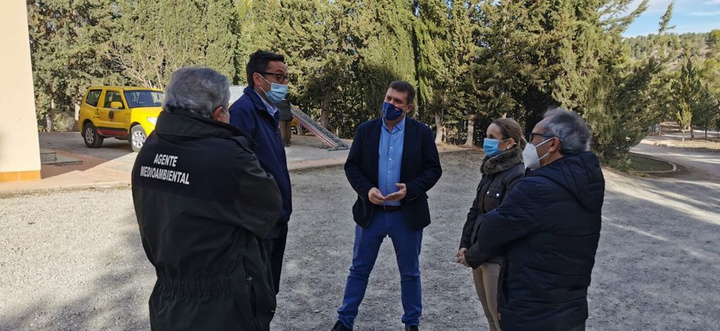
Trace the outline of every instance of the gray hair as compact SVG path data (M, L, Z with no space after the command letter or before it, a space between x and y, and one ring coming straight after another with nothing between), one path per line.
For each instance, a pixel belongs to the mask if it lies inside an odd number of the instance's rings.
M591 132L587 124L579 114L573 111L568 111L559 107L550 109L542 116L549 119L545 127L546 133L550 133L559 138L562 142L562 147L560 151L562 155L575 154L590 150Z
M173 73L169 83L166 88L163 108L167 111L171 112L175 109L183 109L199 115L206 118L212 118L214 110L221 105L225 111L228 106L230 95L228 79L223 75L212 69L204 67L185 67L179 69Z

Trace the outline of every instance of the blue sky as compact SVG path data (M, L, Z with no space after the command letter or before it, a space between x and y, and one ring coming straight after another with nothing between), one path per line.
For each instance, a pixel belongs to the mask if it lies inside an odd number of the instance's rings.
M720 29L720 0L675 0L674 8L670 25L676 28L670 31L680 34L690 32L708 32L714 29ZM624 35L628 37L653 33L657 34L660 18L666 10L672 0L650 0L648 9L630 25ZM641 1L641 0L635 0L631 6L634 10Z

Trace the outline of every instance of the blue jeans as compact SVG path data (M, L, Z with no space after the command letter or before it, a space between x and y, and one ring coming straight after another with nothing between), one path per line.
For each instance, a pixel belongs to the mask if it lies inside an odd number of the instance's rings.
M390 212L376 210L372 221L366 229L356 225L352 265L347 281L342 305L338 309L338 320L348 328L352 328L358 312L358 308L364 297L370 273L375 263L381 245L385 237L389 236L393 243L401 278L401 296L404 312L402 322L407 326L418 326L422 308L422 293L419 266L419 257L422 239L422 230L410 231L403 220L402 213L398 211Z

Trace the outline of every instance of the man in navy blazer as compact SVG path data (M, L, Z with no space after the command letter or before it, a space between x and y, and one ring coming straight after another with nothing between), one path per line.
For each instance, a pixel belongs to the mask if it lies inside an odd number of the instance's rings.
M410 83L395 80L388 88L383 105L383 116L359 125L345 165L346 176L358 196L352 210L356 225L352 265L347 281L342 305L338 310L338 320L332 330L352 330L359 306L364 296L370 274L378 254L381 243L387 235L392 240L401 277L401 295L404 312L402 320L408 330L417 330L422 310L422 301L419 262L423 228L431 223L426 193L439 179L442 172L437 149L430 128L406 116L414 109L415 90Z
M251 55L246 70L248 86L243 92L244 94L229 108L230 124L241 129L251 137L255 143L255 153L263 169L272 175L280 189L282 200L282 209L280 218L277 224L263 240L263 245L270 259L271 271L275 293L279 293L279 288L282 264L288 230L288 223L292 210L291 186L286 157L285 148L280 136L279 125L280 114L277 104L284 100L287 90L288 79L284 56L270 52L258 51Z

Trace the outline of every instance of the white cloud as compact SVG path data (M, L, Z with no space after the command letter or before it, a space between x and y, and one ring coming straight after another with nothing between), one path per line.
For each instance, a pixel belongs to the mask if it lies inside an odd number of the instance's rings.
M675 0L673 14L676 14L693 10L697 10L700 5L720 5L720 0ZM648 8L645 13L664 13L667 9L668 6L673 0L649 0L648 4ZM629 6L628 11L634 10L643 0L634 0Z
M650 0L648 3L648 8L645 13L664 12L671 1L672 0ZM642 0L635 0L628 6L628 12L630 12L638 7ZM676 4L675 6L677 6L677 2ZM710 0L715 1L717 0Z
M710 31L718 29L718 23L694 23L692 24L682 24L677 26L672 32L680 34L689 32L698 33L710 32Z
M694 16L716 16L720 15L720 10L716 11L698 12L692 12L687 15Z

